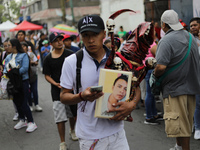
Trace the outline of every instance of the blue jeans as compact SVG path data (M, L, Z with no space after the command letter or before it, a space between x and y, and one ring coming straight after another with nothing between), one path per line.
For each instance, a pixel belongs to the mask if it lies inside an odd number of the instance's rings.
M23 91L20 92L22 93L14 94L13 96L13 100L17 108L17 110L19 114L19 118L23 120L25 120L25 117L27 117L28 122L33 122L33 119L32 114L30 110L30 107L28 106L29 92L29 82L28 80L24 80L23 83Z
M38 105L38 93L37 80L32 83L30 83L30 93L29 102L29 106L32 106L32 98L33 98L35 106Z
M148 70L148 71L145 77L146 83L146 94L145 103L146 115L146 119L150 119L154 117L155 116L157 116L156 104L155 101L154 96L151 92L150 86L149 84L149 80L151 73L153 70Z
M200 95L196 95L196 106L194 116L194 122L195 130L200 130Z

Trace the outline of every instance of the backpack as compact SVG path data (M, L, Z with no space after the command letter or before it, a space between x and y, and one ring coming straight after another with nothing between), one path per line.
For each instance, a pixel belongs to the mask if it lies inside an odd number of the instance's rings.
M81 83L81 72L82 64L83 54L83 50L82 49L76 52L77 61L76 66L76 92L79 93L79 88L83 87L82 86Z
M81 73L82 63L83 55L83 51L82 49L80 50L75 53L77 58L76 69L76 92L79 93L79 88L80 88L82 87L81 82ZM77 116L77 104L73 105L69 105L71 111L73 115L73 116Z

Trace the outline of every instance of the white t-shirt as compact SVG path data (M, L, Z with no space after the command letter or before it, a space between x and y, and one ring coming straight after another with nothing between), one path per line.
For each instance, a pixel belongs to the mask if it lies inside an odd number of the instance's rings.
M76 128L76 134L79 138L88 140L93 139L98 139L106 137L116 133L121 130L123 129L124 125L123 121L116 121L105 119L96 118L94 117L95 107L95 100L94 102L90 102L88 101L85 107L85 108L84 112L81 111L83 102L78 103L77 117ZM104 68L106 62L105 58L103 63L97 68L97 67L93 59L84 48L83 50L83 56L81 74L81 81L82 87L83 88L78 91L80 92L86 89L87 87L99 85L98 84L100 68ZM76 92L76 55L74 54L66 58L63 65L62 72L60 80L60 85L65 88L68 89L74 89L75 94ZM106 55L103 57L106 58Z
M27 52L29 56L31 61L36 62L38 60L36 56L33 52L29 51Z
M73 46L78 47L78 44L72 41L71 44Z

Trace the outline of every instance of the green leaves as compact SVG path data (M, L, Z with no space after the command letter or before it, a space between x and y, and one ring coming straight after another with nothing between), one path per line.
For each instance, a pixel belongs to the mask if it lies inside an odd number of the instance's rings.
M17 16L18 17L22 16L21 15L20 12L20 8L22 5L22 3L21 2L17 2L13 0L14 1L10 1L10 10L12 13L13 14Z
M8 2L4 3L2 2L4 1L0 0L0 21L1 23L6 21L7 20L11 20L11 21L15 18L17 18L21 16L20 12L20 8L22 4L20 0L20 2L15 2L17 1L12 0Z

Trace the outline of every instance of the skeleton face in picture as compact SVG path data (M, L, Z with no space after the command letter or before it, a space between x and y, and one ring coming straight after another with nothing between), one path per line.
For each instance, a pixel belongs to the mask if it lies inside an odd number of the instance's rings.
M106 23L107 28L109 32L114 32L115 24L114 20L112 19L108 19Z

